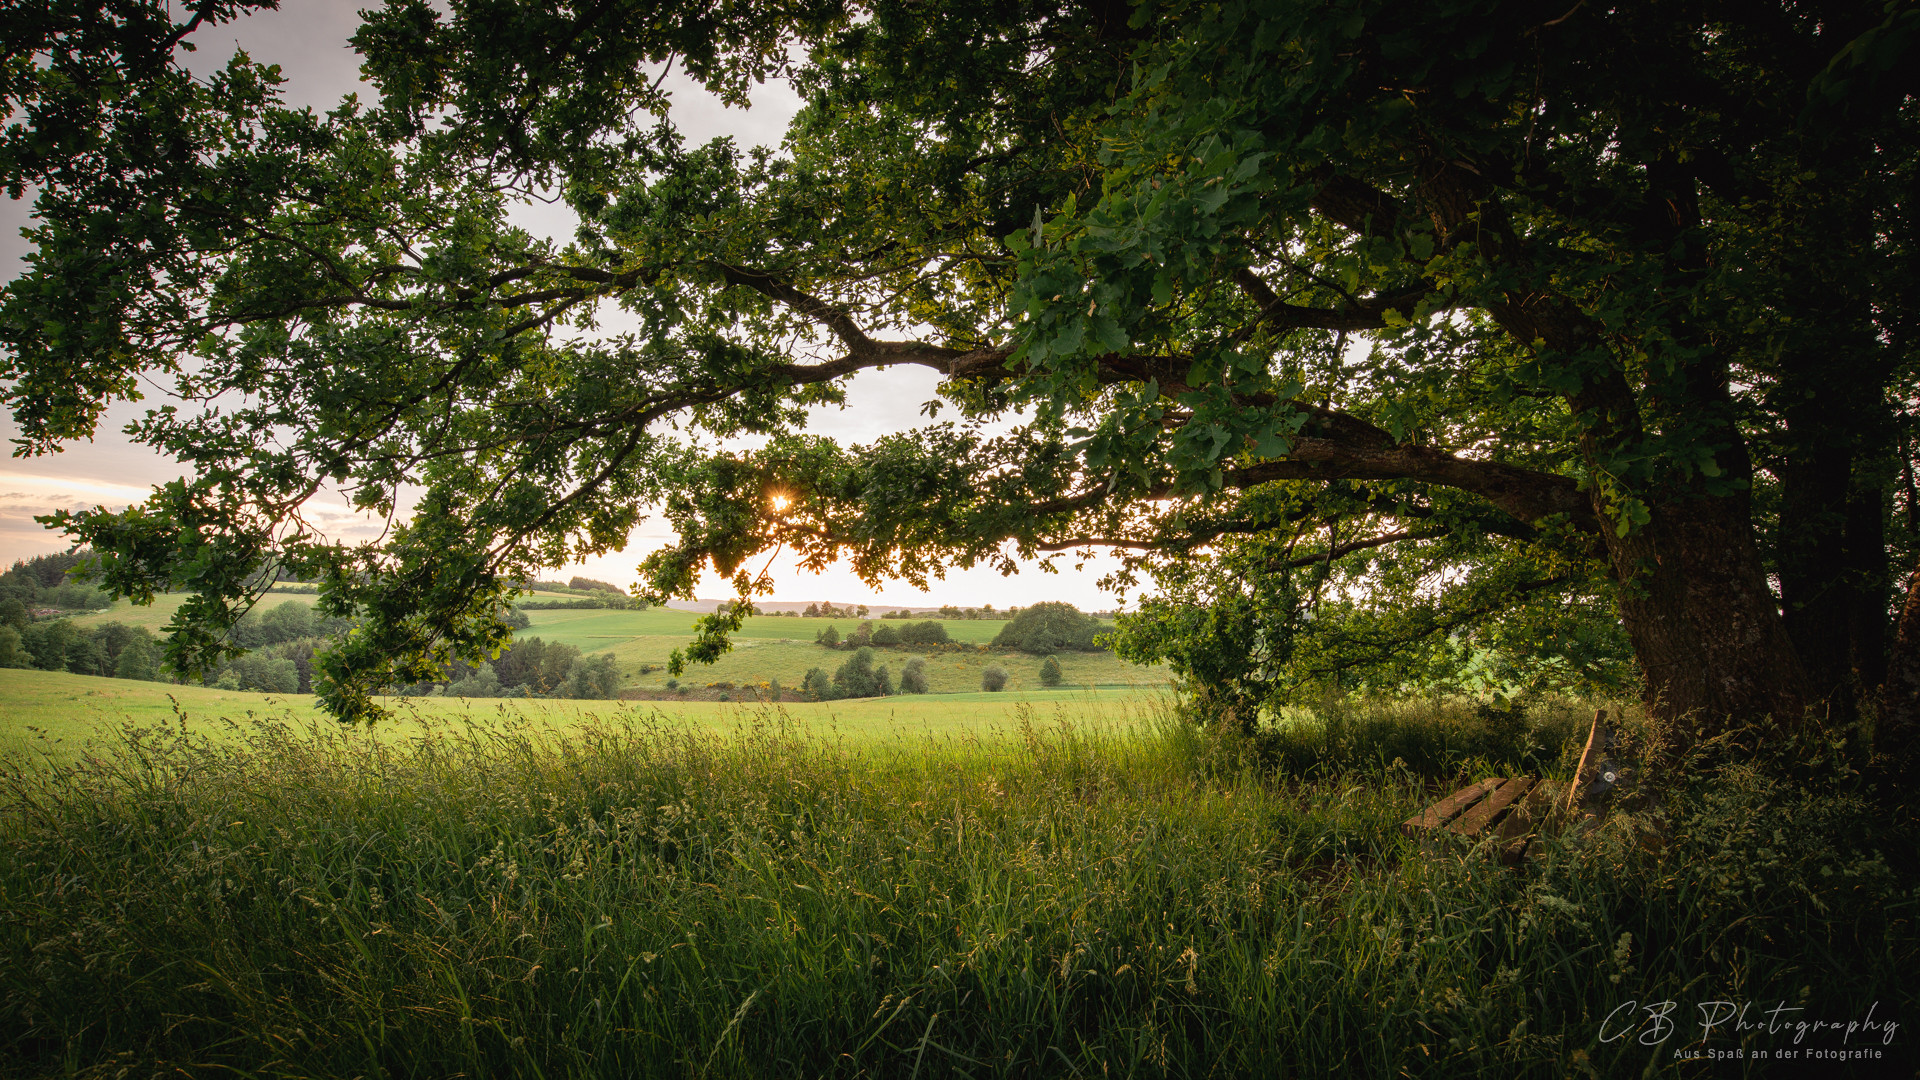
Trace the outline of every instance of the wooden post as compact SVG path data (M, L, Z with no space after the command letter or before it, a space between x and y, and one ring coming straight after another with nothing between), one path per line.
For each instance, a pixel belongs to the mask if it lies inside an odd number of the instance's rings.
M1598 709L1595 714L1590 732L1572 783L1569 787L1565 811L1566 816L1570 819L1576 818L1586 790L1592 783L1611 742L1611 738L1606 726L1606 710Z

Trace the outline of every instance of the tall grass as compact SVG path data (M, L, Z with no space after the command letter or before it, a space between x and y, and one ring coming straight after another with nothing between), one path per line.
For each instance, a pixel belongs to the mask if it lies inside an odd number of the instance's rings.
M855 752L765 712L727 738L618 717L567 730L455 724L408 743L258 720L217 741L170 727L127 730L112 749L74 764L13 760L0 775L0 1069L13 1074L396 1076L1616 1075L1669 1065L1685 1034L1657 1047L1601 1038L1603 1021L1626 1002L1790 999L1823 1015L1898 1015L1915 961L1916 874L1903 833L1843 791L1808 797L1751 772L1729 772L1676 797L1674 843L1655 851L1623 831L1563 844L1520 872L1473 854L1422 853L1396 829L1441 782L1497 760L1565 766L1550 716L1497 739L1466 714L1368 707L1295 718L1264 745L1217 739L1166 718L1151 732L1023 713L1007 738L912 742Z

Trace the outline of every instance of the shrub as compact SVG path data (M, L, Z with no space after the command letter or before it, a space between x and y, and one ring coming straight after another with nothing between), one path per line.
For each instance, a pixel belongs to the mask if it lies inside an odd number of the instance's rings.
M157 647L149 641L135 640L122 649L115 665L115 678L154 681L160 678L160 664L161 656ZM0 640L0 666L6 666L4 642Z
M803 680L802 691L807 700L818 701L832 700L836 695L832 679L822 667L814 667L809 670Z
M33 664L31 656L24 647L19 633L10 625L0 624L0 668L31 668Z
M449 684L445 691L445 696L454 697L499 697L502 688L496 672L490 663L483 662L470 674Z
M530 693L543 694L559 691L565 686L574 666L579 662L581 654L577 647L559 642L547 643L538 637L515 640L512 646L492 662L503 688L523 688Z
M840 643L840 634L834 626L829 625L816 634L816 643L830 649L837 648Z
M875 646L896 646L902 643L902 636L900 630L897 626L882 624L872 631L870 643Z
M1063 680L1063 674L1057 658L1049 655L1040 667L1039 678L1042 685L1049 688L1061 686Z
M832 681L836 697L856 698L878 696L891 691L890 679L886 690L882 690L878 672L874 668L874 653L870 647L861 647L834 673Z
M851 650L865 648L874 643L872 640L874 628L872 622L863 622L847 635L843 643L843 647Z
M981 686L983 691L992 692L1000 692L1005 688L1009 680L1009 675L1005 668L993 664L982 671Z
M1072 605L1062 602L1042 602L1023 609L997 634L991 643L997 647L1012 648L1035 655L1044 655L1064 649L1079 651L1100 651L1093 638L1105 628L1100 623L1084 614Z
M621 680L612 654L601 654L591 659L575 662L569 671L563 687L563 696L579 699L607 699L615 697Z
M924 694L928 692L928 682L925 671L925 662L923 658L915 656L908 659L900 676L899 691L905 694Z
M901 628L901 639L904 644L939 645L950 643L950 638L942 623L932 620L927 620L916 623L911 623Z

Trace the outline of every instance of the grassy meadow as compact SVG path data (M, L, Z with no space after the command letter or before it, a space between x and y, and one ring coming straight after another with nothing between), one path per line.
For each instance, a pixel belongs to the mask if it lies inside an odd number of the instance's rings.
M221 739L234 729L234 722L268 718L298 727L335 725L310 695L274 695L20 669L0 669L0 753L23 752L65 760L117 735L124 726L182 725L190 733ZM861 745L905 738L979 736L1008 730L1023 708L1055 712L1076 721L1095 718L1134 723L1159 706L1159 692L1064 688L962 693L785 704L791 722L822 737ZM757 703L671 700L636 702L530 699L473 699L422 697L381 699L394 718L375 732L381 739L413 739L452 723L542 728L563 734L588 724L640 715L706 732L732 730Z
M569 644L588 654L611 653L626 687L654 691L666 690L668 656L691 639L697 614L661 608L640 611L593 609L537 610L526 612L532 625L518 635ZM811 619L769 615L750 618L735 639L735 649L711 666L691 668L677 681L694 689L720 682L744 687L777 681L786 689L799 689L809 668L821 667L831 674L849 655L813 644L816 635L831 624L844 636L863 619ZM941 695L979 692L984 668L998 665L1009 672L1007 690L1021 693L1043 691L1038 674L1043 659L1007 650L916 651L912 649L880 648L875 663L889 666L895 678L911 655L925 658L930 692ZM1109 652L1087 653L1064 652L1058 655L1065 687L1080 689L1164 689L1170 678L1164 666L1144 667L1125 663ZM106 610L74 618L83 627L113 620L161 632L185 596L159 595L152 606L136 607L122 599ZM1006 622L991 620L940 620L955 642L981 646L992 640ZM312 605L313 594L269 593L256 608L262 612L287 601Z
M1251 743L1210 735L1136 699L1015 700L1005 722L856 739L793 708L721 709L702 724L651 706L574 714L437 713L400 737L262 713L218 724L190 709L232 710L239 701L181 698L190 721L138 714L71 759L0 754L0 1069L7 1075L544 1076L1468 1076L1765 1075L1764 1066L1675 1060L1675 1051L1789 1048L1762 1029L1640 1044L1634 1002L1793 999L1808 1017L1909 1019L1920 891L1911 824L1888 820L1839 779L1815 796L1747 768L1704 773L1673 795L1668 842L1650 845L1627 818L1583 842L1553 834L1539 860L1514 871L1470 850L1422 851L1397 824L1462 777L1569 772L1589 702L1549 703L1515 724L1456 702L1328 702ZM1903 1030L1863 1067L1912 1069L1911 1035Z

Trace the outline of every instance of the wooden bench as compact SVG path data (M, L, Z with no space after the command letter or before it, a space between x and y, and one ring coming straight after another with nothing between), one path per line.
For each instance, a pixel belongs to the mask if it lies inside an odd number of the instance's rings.
M1533 777L1483 779L1458 790L1401 824L1403 832L1418 839L1430 850L1453 839L1477 842L1491 840L1499 850L1502 860L1511 863L1524 858L1532 836L1560 804L1558 784Z
M1573 783L1563 789L1560 784L1535 777L1495 778L1478 781L1457 790L1401 824L1402 831L1430 850L1457 839L1476 843L1491 841L1503 862L1516 866L1534 849L1536 832L1550 822L1576 822L1589 831L1605 817L1615 791L1630 783L1630 770L1612 760L1615 740L1603 710L1597 711Z

